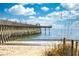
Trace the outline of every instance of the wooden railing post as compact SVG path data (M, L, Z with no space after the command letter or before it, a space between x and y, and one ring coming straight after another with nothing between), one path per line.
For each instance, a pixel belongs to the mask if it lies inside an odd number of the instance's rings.
M74 54L74 40L71 40L71 56L75 55Z
M78 42L76 42L75 47L76 47L76 51L75 52L76 56L78 56Z

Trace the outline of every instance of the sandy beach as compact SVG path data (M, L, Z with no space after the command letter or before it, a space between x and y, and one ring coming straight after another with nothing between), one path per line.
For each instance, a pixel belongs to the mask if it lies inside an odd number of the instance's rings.
M58 42L47 42L45 41L46 42L42 41L43 42L39 41L40 42L36 41L26 41L28 42L20 41L11 41L7 42L5 44L1 45L0 46L0 56L43 56L46 48L47 49L50 47L48 46L52 46L52 43L54 44Z
M41 51L42 52L44 48L43 46L19 46L15 45L17 46L9 45L1 45L0 48L0 55L3 56L19 56L19 55L23 56L27 55L25 56L35 56L33 55L37 56L38 54L38 56L42 55Z

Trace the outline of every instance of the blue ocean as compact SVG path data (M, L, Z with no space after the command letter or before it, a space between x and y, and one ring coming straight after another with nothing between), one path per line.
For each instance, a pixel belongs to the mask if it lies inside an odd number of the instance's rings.
M49 33L49 29L47 27L46 31L46 35L45 33L45 29L43 28L41 32L41 34L33 35L27 36L23 38L17 40L22 41L49 41L58 40L62 40L64 37L70 40L72 39L75 40L79 40L79 29L66 30L64 29L50 29L50 35Z

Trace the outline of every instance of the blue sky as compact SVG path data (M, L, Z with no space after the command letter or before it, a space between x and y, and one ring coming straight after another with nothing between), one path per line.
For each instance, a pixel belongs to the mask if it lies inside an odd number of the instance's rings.
M54 29L55 28L62 29L67 27L65 26L70 26L71 25L79 22L78 18L77 20L78 17L77 16L79 15L79 11L77 10L79 10L78 5L79 7L79 4L75 4L61 3L0 3L0 18L4 19L8 19L8 20L20 22L33 24L40 23L42 25L52 25Z
M41 4L43 3L39 4L27 4L23 5L23 4L11 3L0 3L0 8L1 6L0 11L0 13L3 14L4 18L5 16L9 16L12 17L13 15L7 12L5 12L5 9L8 9L12 7L13 6L18 5L22 5L24 6L22 7L29 8L34 8L34 10L36 13L35 17L36 15L36 17L40 16L44 16L54 11L60 11L64 9L59 5L61 4L59 3L47 3ZM45 11L40 8L45 7L46 7L50 9L51 10ZM59 6L62 8L59 10L55 10L57 6ZM42 14L41 15L41 13L42 13ZM16 14L16 16L17 16L17 15ZM21 16L22 16L22 15L21 14Z

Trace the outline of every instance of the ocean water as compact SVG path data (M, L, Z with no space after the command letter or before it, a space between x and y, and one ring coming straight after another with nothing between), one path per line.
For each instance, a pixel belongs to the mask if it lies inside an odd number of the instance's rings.
M42 33L37 35L33 35L24 37L25 38L18 39L18 41L50 41L57 40L61 40L65 37L68 39L79 40L79 29L65 30L67 29L50 29L50 36L49 33L49 29L46 29L46 35L45 33L45 29L43 27L42 32Z

